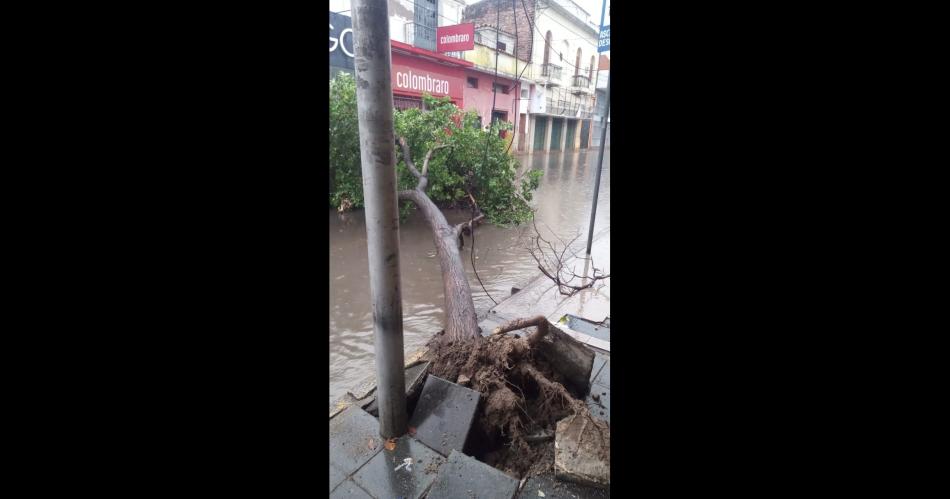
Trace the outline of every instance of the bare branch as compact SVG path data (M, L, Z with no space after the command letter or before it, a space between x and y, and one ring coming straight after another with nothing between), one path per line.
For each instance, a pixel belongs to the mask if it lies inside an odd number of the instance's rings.
M510 321L498 327L493 331L492 335L499 335L508 332L533 326L537 328L537 331L528 337L527 341L529 346L533 346L543 337L548 333L548 322L545 316L540 315L532 318L523 318Z

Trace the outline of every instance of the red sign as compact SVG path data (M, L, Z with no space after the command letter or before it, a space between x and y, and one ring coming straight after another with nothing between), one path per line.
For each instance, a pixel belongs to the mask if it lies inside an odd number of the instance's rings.
M396 93L420 96L425 93L438 97L447 96L459 101L463 95L464 74L462 69L450 67L414 57L405 56L394 52L392 56L392 89Z
M458 25L437 27L437 52L464 51L474 50L474 23L467 23Z

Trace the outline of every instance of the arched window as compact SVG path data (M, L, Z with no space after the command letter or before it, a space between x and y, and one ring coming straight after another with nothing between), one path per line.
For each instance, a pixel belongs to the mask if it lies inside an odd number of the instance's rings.
M582 52L581 48L577 48L577 53L575 67L575 76L579 75L582 53Z
M546 38L544 53L544 59L543 57L544 64L549 64L552 36L551 31L547 31Z
M589 80L593 81L593 74L595 66L595 56L592 55L590 60L590 64L589 77L588 75Z

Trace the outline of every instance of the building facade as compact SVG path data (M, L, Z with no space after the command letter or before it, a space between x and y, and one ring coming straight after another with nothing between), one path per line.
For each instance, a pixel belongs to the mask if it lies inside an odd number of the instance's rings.
M498 26L499 30L514 34L518 54L526 53L523 60L531 66L522 72L521 85L516 98L517 118L515 122L518 130L515 141L519 151L576 150L590 145L595 92L594 81L596 71L598 30L597 24L591 22L589 14L570 0L526 0L522 2L512 2L508 0L484 0L466 7L462 22L474 22L478 25Z
M507 121L516 127L515 118L518 114L518 98L520 91L516 72L523 71L528 62L517 58L514 53L514 36L492 27L479 27L475 33L474 51L437 53L436 35L438 27L461 24L465 5L461 0L388 0L392 54L392 84L395 108L422 107L422 94L428 93L434 96L448 96L459 109L476 112L485 127L493 120ZM353 72L353 50L349 0L335 0L331 3L330 30L331 78L340 72ZM498 50L496 78L494 70L496 66L496 46Z

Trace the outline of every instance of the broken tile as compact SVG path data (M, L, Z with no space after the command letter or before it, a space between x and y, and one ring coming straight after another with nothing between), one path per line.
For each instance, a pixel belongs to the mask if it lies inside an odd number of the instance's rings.
M595 353L588 347L562 331L554 324L549 324L549 332L538 345L538 349L565 378L565 386L576 396L581 397L588 392L591 373L594 365Z
M342 499L346 498L351 499L375 499L351 480L347 480L339 485L330 495L330 499Z
M415 438L447 457L453 449L462 451L472 424L479 400L479 393L475 391L429 374L409 424L416 429Z
M330 463L346 475L351 474L381 450L379 431L379 423L375 418L357 406L350 406L337 416L330 420L329 434L330 438ZM376 445L369 446L370 439L375 441Z
M609 499L609 494L607 490L558 480L554 477L552 473L544 473L546 474L531 477L525 483L517 497L519 499L536 499L543 497L546 499ZM539 496L538 491L545 495Z
M570 416L558 422L555 435L555 458L554 469L556 478L592 486L606 488L610 482L610 448L609 427L606 423L579 414Z
M397 439L395 448L391 451L383 450L376 455L352 477L356 483L377 498L396 498L417 499L422 496L436 478L438 467L443 465L445 459L436 452L409 436L404 436ZM412 460L410 466L403 465L408 457Z
M441 466L436 480L428 494L426 499L470 499L474 497L482 499L511 499L517 490L519 481L503 472L458 451L453 450L445 464Z

